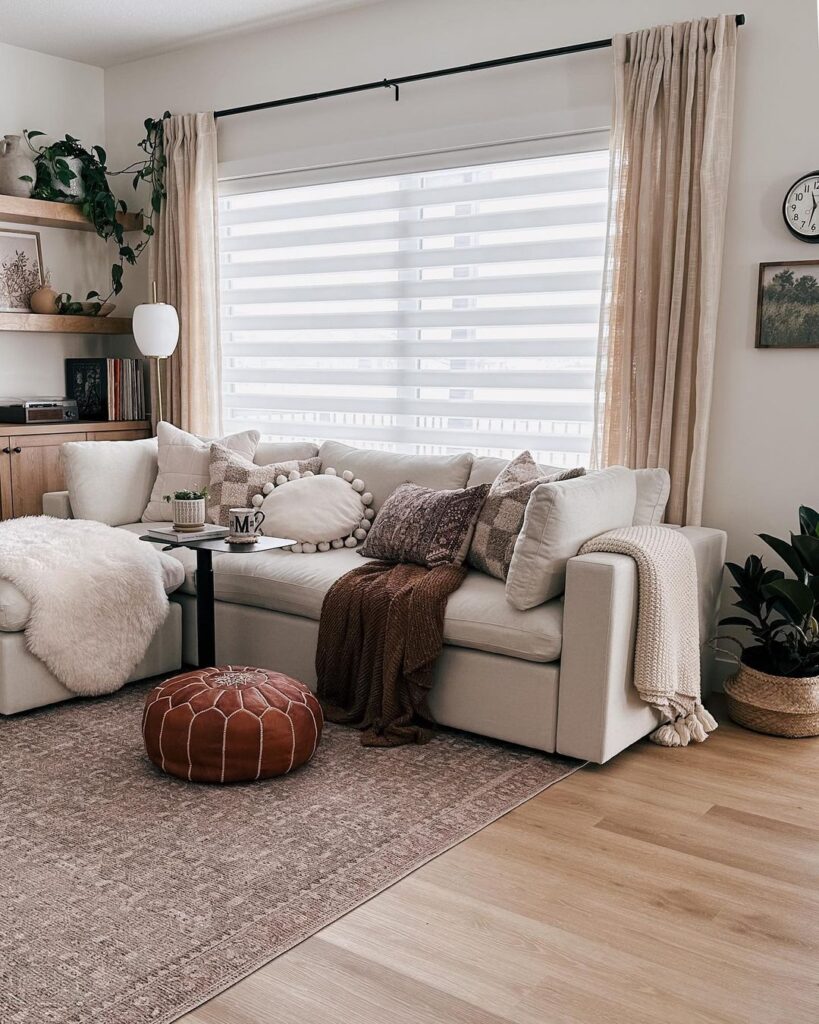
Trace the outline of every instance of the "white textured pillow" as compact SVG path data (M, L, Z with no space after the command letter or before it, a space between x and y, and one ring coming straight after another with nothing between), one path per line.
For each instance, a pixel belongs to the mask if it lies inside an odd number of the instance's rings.
M561 594L565 585L566 561L575 555L586 541L611 529L632 525L636 503L636 477L634 471L621 467L612 467L602 471L568 480L542 484L535 488L527 506L522 529L515 544L506 584L506 596L512 605L520 610L527 610Z
M155 438L129 441L82 441L65 443L61 448L61 457L73 518L97 521L112 526L138 522L143 515L157 474L157 443Z
M636 506L632 525L658 525L662 522L670 492L670 476L667 470L663 468L648 468L634 471L636 482Z
M331 469L318 476L300 476L296 473L291 475L296 479L283 480L274 487L266 485L267 495L260 507L265 516L262 529L264 535L291 538L297 542L291 550L308 553L346 546L354 547L365 538L373 517L371 509L372 495L365 491L363 482L352 478L352 474L338 475Z
M205 439L182 430L166 422L160 422L157 426L158 452L158 474L150 496L150 500L141 517L143 522L160 522L168 520L168 505L163 500L163 496L179 490L200 490L209 485L210 444L214 441L252 461L258 444L260 435L258 431L251 430L216 439Z

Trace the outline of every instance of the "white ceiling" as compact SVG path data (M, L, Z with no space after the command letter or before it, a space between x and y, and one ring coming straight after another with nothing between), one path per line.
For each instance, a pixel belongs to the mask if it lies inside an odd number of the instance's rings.
M155 54L169 52L205 39L254 29L259 27L373 3L378 0L218 0L72 0L2 0L2 42L98 66L107 67Z

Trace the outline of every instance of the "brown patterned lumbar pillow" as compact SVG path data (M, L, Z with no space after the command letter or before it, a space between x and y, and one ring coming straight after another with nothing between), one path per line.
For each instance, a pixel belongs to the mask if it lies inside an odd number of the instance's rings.
M489 491L488 484L464 489L438 491L407 483L396 488L383 504L360 551L363 556L396 562L410 562L430 567L443 564L462 564L469 546L470 537L484 501Z
M539 484L574 478L585 474L584 467L543 475L529 451L524 451L504 468L493 483L476 525L468 555L468 565L499 579L506 579L517 537L521 530L528 501L533 491Z
M214 442L210 449L210 477L208 503L208 517L211 522L223 526L229 526L229 509L235 507L246 508L262 505L263 496L271 492L279 477L296 479L303 475L315 475L321 471L321 460L317 457L301 461L297 460L260 466Z

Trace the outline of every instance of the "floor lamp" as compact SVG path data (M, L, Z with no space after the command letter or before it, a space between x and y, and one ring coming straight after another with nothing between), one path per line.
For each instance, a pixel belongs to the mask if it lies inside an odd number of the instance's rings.
M135 342L141 353L149 359L156 358L157 376L158 416L157 423L163 419L161 370L161 361L171 356L177 345L179 334L179 318L176 310L172 305L157 302L156 282L153 282L153 302L138 305L133 311L132 329Z

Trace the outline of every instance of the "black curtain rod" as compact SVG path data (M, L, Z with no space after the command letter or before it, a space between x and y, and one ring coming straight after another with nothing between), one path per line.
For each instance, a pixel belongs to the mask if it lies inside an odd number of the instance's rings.
M478 71L576 53L606 48L612 46L612 39L608 38L532 52L426 72L370 82L357 85L246 105L215 111L214 118L220 118L262 110L298 104L328 98L384 88L394 88L395 100L399 99L401 85L470 72ZM738 14L735 21L738 26L745 24L745 15Z

